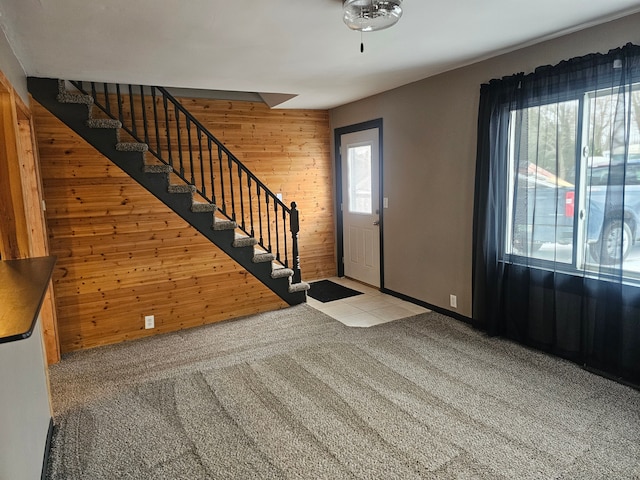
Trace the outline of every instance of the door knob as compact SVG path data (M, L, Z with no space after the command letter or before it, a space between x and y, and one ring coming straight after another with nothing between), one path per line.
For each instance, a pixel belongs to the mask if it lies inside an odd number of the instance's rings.
M381 223L379 221L375 221L374 220L373 225L377 226Z

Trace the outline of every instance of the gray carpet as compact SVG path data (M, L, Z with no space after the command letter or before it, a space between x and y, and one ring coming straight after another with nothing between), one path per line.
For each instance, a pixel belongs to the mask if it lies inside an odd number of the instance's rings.
M367 329L351 329L304 304L291 308L234 321L68 355L50 370L57 429L53 441L48 478L53 479L344 479L640 479L640 392L590 374L569 363L521 347L507 341L488 338L457 321L432 312Z

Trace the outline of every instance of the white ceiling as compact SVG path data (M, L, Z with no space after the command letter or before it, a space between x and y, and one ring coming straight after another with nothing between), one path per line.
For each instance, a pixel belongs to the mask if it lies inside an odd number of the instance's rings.
M640 3L635 0L404 0L404 16L396 26L383 31L364 34L365 52L360 54L360 34L346 28L341 17L342 0L124 0L0 0L0 25L28 75L82 80L113 81L189 88L298 95L280 106L287 108L331 108L522 46L638 11Z

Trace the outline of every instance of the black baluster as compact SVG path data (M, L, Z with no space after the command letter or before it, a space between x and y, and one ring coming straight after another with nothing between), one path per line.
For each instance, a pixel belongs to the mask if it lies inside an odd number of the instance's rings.
M167 98L164 94L162 94L165 119L165 132L167 143L168 155L169 163L173 168L173 157L171 145L170 125L170 121L168 111L168 105Z
M188 140L189 160L190 164L191 184L196 185L194 172L193 153L191 133L191 121L189 117L185 115L186 128L187 132Z
M214 165L212 153L212 140L208 135L207 138L209 156L210 178L211 184L212 204L216 204L215 186L214 177Z
M178 106L174 104L177 136L179 163L180 176L184 179L184 172L183 157L181 137L180 130L179 117L179 113Z
M234 191L232 160L229 153L227 153L228 165L229 174L230 192L231 199L232 219L234 221L236 221L235 202Z
M237 164L238 172L238 187L240 199L241 217L241 226L242 230L246 232L246 228L244 209L244 198L242 185L242 169L240 164Z
M201 178L201 192L202 196L206 198L206 189L205 180L204 165L202 151L202 131L198 126L197 128L198 145L199 151L199 159Z
M262 214L261 209L262 211L261 202L261 188L259 183L258 183L256 188L257 192L258 214L259 229L259 233L260 237L259 240L260 245L264 247L263 231L262 222Z
M95 82L91 82L91 95L93 98L95 103L97 103L97 91L96 87Z
M292 236L292 251L293 261L292 268L294 272L292 279L292 283L301 283L301 275L299 254L298 247L299 218L299 213L296 202L292 202L290 216L290 229Z
M107 113L111 116L110 103L108 88L108 87L107 83L103 83L103 88L105 100L105 109Z
M135 139L138 140L137 133L137 128L135 118L135 109L133 97L133 89L131 84L129 84L128 87L129 94L130 100L130 106L131 112L130 112L132 124L132 133Z
M280 261L280 241L279 237L278 216L278 204L277 199L274 199L273 206L274 204L274 214L275 228L276 250L276 260Z
M143 120L144 142L149 146L148 124L147 119L146 106L145 99L144 88L141 84L139 87L140 91L141 105Z
M288 268L288 255L287 238L285 230L286 222L286 209L284 205L282 207L282 214L283 236L284 258L284 266Z
M252 197L252 190L251 192L252 182L251 175L247 174L248 184L248 193L249 201L250 223L250 236L253 237L255 236L254 227L254 217Z
M124 125L122 109L122 101L120 88L120 84L116 84L116 90L118 109L118 118L120 122Z
M221 188L222 204L222 210L225 215L227 214L226 201L226 194L224 186L224 178L225 176L223 172L223 168L222 149L220 145L218 145L218 156L220 175Z
M151 86L151 93L153 105L153 116L154 120L153 121L155 129L156 141L157 155L159 159L163 160L161 150L161 145L159 133L159 121L157 111L156 87Z
M265 190L266 213L267 211L267 224L268 246L268 252L272 252L271 230L270 215L269 201L270 197L268 193Z

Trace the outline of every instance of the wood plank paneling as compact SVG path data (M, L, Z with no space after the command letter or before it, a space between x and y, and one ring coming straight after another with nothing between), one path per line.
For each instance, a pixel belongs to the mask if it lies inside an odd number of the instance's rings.
M5 76L0 71L0 107L1 113L0 130L0 256L4 259L24 258L49 256L49 249L42 202L42 187L31 111L24 103ZM40 310L44 345L48 364L55 363L60 360L54 293L50 283Z
M328 112L312 110L273 110L261 103L179 98L182 104L274 192L282 194L284 203L288 205L295 200L300 212L300 253L303 278L310 280L335 275L335 264L332 171L329 137L330 133Z
M52 254L59 256L53 280L57 299L61 349L65 352L186 328L284 307L285 303L124 173L34 101L34 111L42 171ZM303 279L309 280L335 275L332 192L328 113L324 111L273 111L263 104L195 99L181 99L197 118L221 140L274 192L282 193L286 204L296 201L301 212L300 250ZM143 330L143 315L155 314L155 330Z
M0 192L0 254L3 259L13 259L28 258L30 254L30 240L25 211L23 184L20 167L20 151L18 141L18 122L16 106L13 92L3 86L0 96L0 178L4 179Z
M25 202L25 218L29 229L30 247L31 257L49 256L49 247L47 231L43 208L42 184L39 165L39 160L33 123L33 118L30 111L25 111L24 105L22 109L18 111L18 133L20 153L20 162L23 190ZM40 314L42 322L42 331L48 365L60 361L60 350L53 284L51 281L42 304Z

